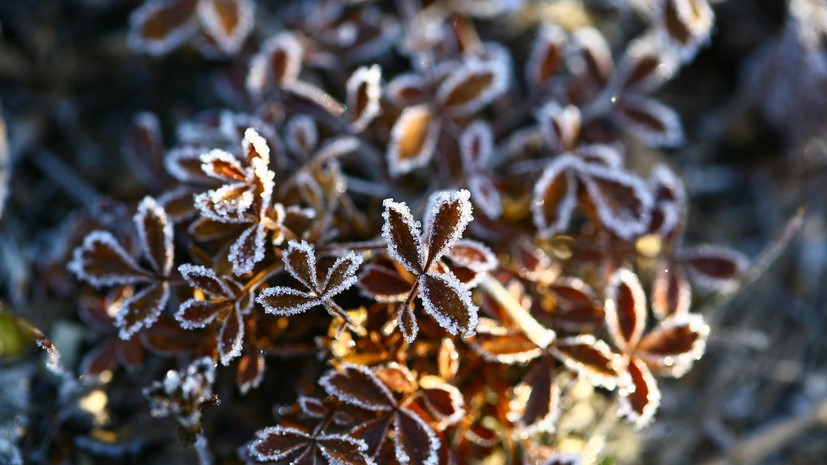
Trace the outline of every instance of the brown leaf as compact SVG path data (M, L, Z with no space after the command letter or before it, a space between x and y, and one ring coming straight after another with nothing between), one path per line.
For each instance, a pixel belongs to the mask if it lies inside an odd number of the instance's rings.
M213 297L222 297L229 298L234 295L232 289L228 286L226 282L218 277L213 269L204 266L187 264L181 264L178 269L182 276L192 288L200 289L207 293Z
M423 400L428 411L438 422L438 429L442 430L447 426L455 424L461 420L465 414L465 402L462 394L458 388L437 376L428 375L421 378L419 382L423 395Z
M429 200L427 212L425 216L426 258L423 269L427 271L431 269L432 265L451 249L460 238L466 227L472 219L472 207L470 201L470 193L464 189L456 192L452 195L447 192L442 192L432 195Z
M105 371L115 369L117 361L115 349L116 340L112 339L107 339L102 343L94 347L85 354L81 362L79 373L94 377L98 376Z
M233 272L238 276L251 272L257 263L264 259L265 251L265 242L267 232L263 223L254 223L242 232L230 248L228 259L232 264Z
M341 371L332 370L328 371L320 378L319 383L329 394L337 398L344 403L372 411L387 411L393 409L396 404L396 400L388 389L372 370L363 366L346 363L341 366Z
M556 152L562 152L574 149L580 134L581 126L581 118L579 109L577 107L570 105L563 107L554 101L550 101L538 110L535 117L538 121L539 127L549 147Z
M163 208L151 197L145 197L141 202L133 219L138 233L139 242L144 253L153 269L159 276L167 277L171 270L173 262L173 231L172 224Z
M198 0L149 0L131 14L130 21L129 45L134 49L154 55L163 55L178 47L194 34L197 25L195 21L195 12L198 5Z
M498 60L469 60L447 77L442 83L437 91L436 99L449 115L456 116L463 116L471 114L479 110L504 92L509 84L510 77L508 65Z
M387 154L388 170L392 176L399 176L426 165L431 159L438 140L440 126L436 119L433 108L427 104L405 107L391 130L391 136Z
M388 251L389 255L411 273L418 275L424 272L423 262L419 223L414 220L409 209L405 203L398 203L386 198L383 203L385 210L383 214L384 222L382 230L382 234L388 245Z
M485 245L477 241L466 239L459 239L451 248L447 256L452 262L476 272L489 272L495 269L498 264L497 259L492 251Z
M545 24L540 30L533 44L532 49L526 64L525 75L530 84L537 90L549 88L551 78L561 72L566 61L565 57L566 35L562 29L552 24Z
M364 66L357 69L348 80L346 87L347 91L347 99L348 111L350 116L351 124L356 131L360 132L366 128L381 112L380 98L381 96L381 69L377 64L369 67Z
M315 251L311 245L304 241L289 241L287 250L282 254L285 270L289 272L294 278L300 282L307 288L313 291L320 291L319 281L317 276Z
M535 363L530 371L515 389L517 400L523 400L519 410L521 414L519 422L523 434L534 434L538 432L554 432L560 412L560 390L555 381L556 375L554 368L554 361L549 357L543 357Z
M620 238L629 240L645 232L649 225L651 217L651 210L654 200L648 185L640 179L617 168L598 165L581 163L578 168L590 200L594 204L597 215L596 219Z
M231 302L224 300L213 301L209 300L201 300L193 298L182 303L175 315L175 319L180 323L182 328L187 329L201 328L210 324L220 314L232 306Z
M260 97L266 91L272 88L283 88L295 82L300 72L304 53L302 45L297 36L289 32L282 33L266 41L263 45L260 52L253 57L247 77L246 84L248 91L256 97Z
M399 302L404 301L407 295L412 288L412 284L402 278L394 269L374 264L369 264L364 267L357 283L359 288L366 296L375 300L380 303Z
M655 100L647 98L634 96L624 96L616 107L616 114L623 127L647 145L653 147L674 147L680 145L684 139L684 134L680 119L675 111Z
M714 20L714 13L706 0L658 0L658 20L657 24L658 30L677 50L683 61L687 61L693 58L699 47L705 43L709 38Z
M732 289L738 282L748 265L748 259L737 251L725 247L710 245L703 245L681 250L678 255L680 263L684 265L686 271L695 284L704 290L719 291Z
M616 271L609 277L606 289L606 300L604 305L607 327L614 343L623 351L631 351L636 347L645 329L646 324L647 308L646 297L637 275L629 269L621 268Z
M547 166L534 187L533 193L532 210L534 223L540 236L549 237L567 228L576 204L576 185L575 180L569 171L575 159L570 155L562 155Z
M660 374L679 377L687 372L695 360L699 359L705 351L706 339L709 333L709 328L701 315L693 314L686 314L666 320L644 337L638 346L636 353Z
M340 293L349 288L357 282L356 273L363 260L363 256L357 255L353 251L348 251L347 253L336 260L327 273L324 284L321 291L325 298L329 298Z
M588 27L577 31L573 36L574 52L569 62L569 66L577 78L586 82L594 91L603 88L608 82L614 71L614 62L607 41L598 30Z
M590 335L581 335L558 340L553 350L553 354L564 363L567 368L595 385L611 390L618 386L626 386L628 382L628 375L622 370L623 360L621 356L612 352L606 343Z
M230 362L241 354L244 334L244 324L240 312L236 311L230 311L227 315L218 335L218 349L220 361L224 366L228 366Z
M99 230L91 232L86 236L82 245L74 250L72 261L66 267L80 279L98 287L154 280L152 274L140 267L119 243L111 233Z
M577 278L558 278L549 287L556 297L556 316L561 327L570 331L580 332L594 329L604 323L604 310L596 301L596 296L593 290L584 282Z
M453 275L429 273L419 276L419 282L420 298L426 311L436 320L438 324L452 334L462 333L466 335L473 335L477 324L477 308L472 302L470 293Z
M684 315L688 313L691 305L692 291L684 271L681 266L663 260L656 268L652 286L652 308L656 316L662 320L675 316Z
M377 367L373 370L376 375L387 387L393 391L406 394L410 394L414 392L418 389L418 384L412 372L406 367L397 363L393 362L388 364Z
M322 304L322 300L318 296L314 296L305 292L286 287L278 286L268 288L261 292L255 301L262 305L267 313L283 316L289 316L302 313L312 308Z
M394 438L396 457L400 464L404 465L408 464L413 465L436 465L438 460L438 451L441 443L429 425L422 420L419 416L404 409L397 411L395 415L394 428L395 433Z
M206 33L213 39L220 50L226 54L237 54L242 47L244 40L252 29L256 4L250 0L201 0L198 11L202 23Z
M116 316L116 325L119 329L119 335L121 339L129 339L142 328L148 328L156 321L166 305L169 298L169 287L167 282L160 282L148 286L125 301Z
M476 338L472 346L482 357L492 362L508 364L523 364L542 355L542 350L522 333L507 328L494 321L487 318L481 318L478 325Z
M627 369L630 375L632 389L621 391L619 415L625 417L639 429L651 421L660 404L661 396L656 380L645 363L633 357L628 363Z
M258 350L247 350L242 355L239 361L236 373L236 382L242 395L246 394L250 389L258 387L262 381L265 368L265 359L263 353Z

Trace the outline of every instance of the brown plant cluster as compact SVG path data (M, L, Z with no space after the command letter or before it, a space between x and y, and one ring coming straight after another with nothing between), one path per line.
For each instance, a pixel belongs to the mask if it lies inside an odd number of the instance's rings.
M241 428L257 431L231 445L245 463L374 464L593 463L602 452L565 447L570 435L588 439L592 431L573 431L562 419L581 390L616 407L608 412L641 429L655 419L661 399L660 379L682 377L703 354L710 329L703 315L692 310L692 296L735 287L749 262L741 253L720 246L684 244L688 203L681 179L668 165L647 166L636 159L638 149L679 147L685 137L678 113L651 95L693 58L708 39L714 18L707 0L658 0L640 14L644 29L617 48L597 28L548 23L536 27L526 49L486 35L487 25L525 5L509 0L367 1L306 0L287 7L277 30L268 36L253 35L257 6L253 0L148 0L132 14L128 42L134 51L159 57L193 47L205 58L238 64L223 84L233 104L198 114L178 126L173 147L165 146L159 119L148 112L136 116L124 148L149 176L143 200L101 205L81 216L66 236L68 268L79 282L80 317L102 333L78 368L90 383L122 383L138 372L158 379L142 388L152 417L174 417L184 442L194 445L202 464L227 455L227 445L207 427L208 407L240 404L270 379L287 384L288 404L239 407L274 411L268 426L254 422ZM100 436L83 442L107 451Z

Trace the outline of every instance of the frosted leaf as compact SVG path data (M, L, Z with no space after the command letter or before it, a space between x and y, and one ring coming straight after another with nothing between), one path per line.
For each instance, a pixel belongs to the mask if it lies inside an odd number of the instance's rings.
M694 284L704 290L720 292L733 289L739 284L739 280L749 265L749 260L739 252L729 248L713 245L702 245L680 250L677 258L684 266L687 273Z
M540 30L535 40L530 54L525 66L525 75L530 85L537 89L545 89L549 87L550 80L560 72L566 61L565 57L566 33L559 27L552 24L544 24Z
M316 292L320 291L319 281L317 275L317 268L315 252L312 246L304 241L289 241L287 250L283 253L284 269L307 288Z
M500 194L489 176L475 174L469 177L468 182L468 186L473 202L486 217L496 219L502 215L502 202Z
M314 397L300 395L297 400L297 403L302 413L311 418L318 419L323 419L331 411L324 404L322 401Z
M237 368L236 377L236 383L242 396L246 395L251 389L258 388L262 382L265 369L265 359L263 354L257 350L249 350L242 354Z
M227 316L222 326L218 336L218 350L220 361L224 366L228 366L232 360L240 356L242 348L244 335L244 323L239 311L231 311Z
M347 97L346 101L351 121L351 125L356 132L361 132L380 114L381 110L380 100L381 96L381 68L376 64L369 67L364 66L357 69L348 80L346 85Z
M115 325L119 330L119 338L128 340L141 329L151 327L164 309L169 298L169 286L165 281L148 286L125 301L124 301L115 318Z
M202 156L204 153L201 147L193 146L185 146L168 151L164 159L164 165L167 172L173 177L179 181L188 183L205 184L215 184L215 179L205 174L202 168Z
M615 114L623 127L648 146L655 147L675 147L684 142L684 134L680 119L675 111L655 100L647 98L631 96L624 96L616 107Z
M650 184L655 197L656 205L661 212L662 218L656 232L665 236L671 234L679 235L686 217L686 194L683 182L676 173L664 164L659 164L652 171L650 175Z
M625 418L639 429L650 423L660 404L661 394L656 381L646 364L637 359L633 358L628 361L627 370L630 376L631 384L629 388L620 391L618 415Z
M556 382L556 376L553 359L545 357L534 364L532 368L522 381L514 389L514 399L509 403L513 414L519 415L519 431L522 436L533 435L540 432L549 433L553 432L556 428L561 408L560 404L561 396L560 389Z
M254 200L254 195L246 183L233 183L199 194L194 197L195 206L203 216L224 223L242 223L247 221L246 214L250 210Z
M256 264L264 258L265 250L266 231L262 223L256 223L243 231L236 241L231 245L228 257L233 266L233 272L238 276L251 272Z
M310 436L302 431L291 427L284 427L279 425L261 430L256 433L256 439L248 446L248 452L257 460L261 462L267 462L285 459L299 450L307 447L307 441L311 440Z
M82 245L73 250L73 257L67 268L80 279L98 287L149 281L153 279L152 275L137 264L122 247L111 233L104 231L98 230L90 233L85 237Z
M619 86L626 92L647 93L654 91L664 82L673 76L678 67L673 54L666 53L661 50L661 45L649 35L645 38L634 40L628 45L619 67L616 78Z
M198 25L195 19L195 11L199 0L149 0L131 14L129 22L130 28L127 40L130 47L137 51L146 53L156 56L164 55L177 48L195 34Z
M235 156L221 149L214 149L205 153L200 157L202 165L201 166L204 173L213 178L229 182L245 182L247 178L247 173Z
M389 172L394 177L399 176L426 165L431 159L437 143L440 131L440 125L432 107L424 104L405 108L392 127L387 152L387 160Z
M402 465L437 465L439 458L438 453L441 443L429 425L417 415L406 410L400 410L395 413L394 430L394 446L396 459Z
M213 269L205 266L188 264L183 264L178 267L178 271L192 288L200 289L214 297L229 297L233 296L233 292L222 279L218 277Z
M219 301L202 300L194 298L191 298L181 304L178 310L175 314L175 318L179 323L183 329L191 329L202 328L212 323L221 312L226 310L232 306L227 300Z
M577 146L576 153L579 159L589 164L605 165L622 171L624 161L622 152L615 146L603 144L589 144Z
M94 377L100 376L104 371L116 368L118 361L116 355L116 341L113 339L107 339L102 343L88 351L80 363L79 373Z
M350 465L375 465L373 459L366 454L368 446L365 442L346 435L332 434L327 434L323 435L319 435L316 439L317 446L323 457L333 464Z
M610 49L606 40L598 30L587 26L577 31L572 37L574 51L567 63L572 73L582 79L587 79L594 88L601 88L607 84L614 71L614 63Z
M659 0L656 4L656 30L661 40L675 48L682 62L688 62L696 55L699 48L709 41L714 20L714 12L706 0Z
M198 7L198 14L205 31L215 42L218 47L223 53L231 55L239 52L246 38L254 26L255 3L251 0L201 0Z
M391 199L386 199L382 202L385 209L383 213L384 224L382 230L382 236L387 242L389 255L411 273L420 274L424 272L423 248L420 237L420 223L414 220L410 210L404 202L395 202Z
M436 99L449 115L456 117L466 116L476 112L493 101L507 90L511 77L507 64L500 60L487 60L483 61L474 59L466 62L443 81L437 91Z
M419 386L414 373L406 366L396 362L390 362L373 368L374 372L381 381L390 389L395 392L405 394L411 394L415 392Z
M464 129L459 141L460 153L465 171L473 172L485 168L489 162L493 151L493 134L489 124L481 120L475 120Z
M460 239L452 247L447 256L455 263L476 272L488 272L494 270L498 265L497 259L493 252L485 245L477 241L466 239Z
M628 269L622 268L616 271L609 277L606 289L606 298L604 306L606 322L609 332L615 345L624 351L632 351L640 340L646 325L647 306L645 293L636 274Z
M158 202L167 213L173 223L178 224L191 220L197 215L197 211L194 206L194 195L197 191L191 187L183 186L166 191L157 198Z
M426 82L420 75L411 73L398 75L388 83L386 95L397 107L404 108L418 104L425 100L425 94Z
M651 306L655 314L659 319L663 320L672 316L677 316L687 314L691 306L692 296L692 291L683 268L679 265L664 261L657 265L651 291Z
M549 237L567 228L577 200L575 180L569 171L573 163L573 156L565 154L560 156L547 166L534 187L532 206L533 220L540 236Z
M414 311L415 307L412 303L411 305L406 305L400 306L397 317L397 325L405 340L409 343L413 343L417 336L418 335L419 327Z
M607 344L591 335L579 335L558 340L552 351L556 358L562 361L567 368L594 385L613 391L617 386L624 387L629 384L628 375L624 369L624 361L623 357L612 352Z
M403 279L396 270L383 266L372 264L368 264L363 268L357 284L364 295L381 303L401 302L405 300L413 285Z
M464 397L458 388L446 382L441 377L430 375L426 375L419 380L419 384L422 391L425 405L431 415L439 421L439 428L442 429L447 426L455 424L464 418L465 414L465 410Z
M697 314L686 314L676 316L664 321L644 337L638 345L636 354L648 364L657 374L680 377L688 372L695 360L700 359L705 350L706 342L710 329L701 315Z
M556 298L556 312L557 322L561 328L577 333L592 332L605 322L605 313L602 305L597 302L595 293L589 285L577 278L555 278L549 288Z
M319 383L329 394L337 398L344 403L372 411L388 411L396 408L396 401L392 394L371 369L363 366L345 363L340 366L340 371L332 370L328 371L320 378Z
M353 251L348 251L345 255L338 258L331 267L327 273L325 282L321 290L325 298L330 298L340 293L354 285L357 281L356 273L363 260L362 256L356 255Z
M296 81L300 72L304 53L302 44L294 34L288 32L284 32L264 42L260 52L253 57L246 80L246 86L251 95L259 98L270 87L282 88Z
M255 300L262 305L267 313L282 316L289 316L305 312L311 308L322 304L322 300L318 296L313 296L307 293L286 287L277 286L268 288L261 292Z
M581 117L579 109L575 106L569 105L562 107L555 101L549 101L535 113L535 118L537 119L540 130L546 142L551 149L557 152L561 152L573 149L580 134L581 126Z
M173 243L173 227L165 211L157 201L151 197L145 197L140 203L136 213L133 218L136 228L140 245L151 266L159 276L167 277L172 269L174 248Z
M489 362L511 365L516 364L524 364L541 356L543 352L540 348L521 332L511 330L487 318L480 318L477 328L477 335L472 347L477 353Z
M309 116L304 114L299 114L289 119L286 124L285 129L285 142L288 149L294 154L305 157L309 157L315 150L318 144L319 140L318 132L315 121Z
M598 219L602 224L622 239L630 240L636 236L646 232L651 219L651 211L654 200L652 193L647 184L639 178L614 168L591 164L579 163L578 170L583 174L582 179L591 200L594 204Z
M419 276L419 295L425 310L436 320L439 325L452 334L461 333L465 336L473 336L477 323L477 316L478 308L473 304L470 293L457 278L450 274L441 274L429 273Z
M469 191L462 189L453 193L443 191L434 193L429 198L427 211L425 215L425 233L426 259L423 269L427 271L444 255L448 252L461 237L466 227L473 218Z

